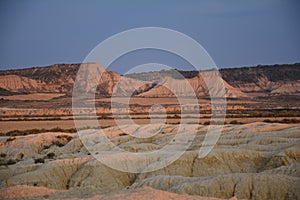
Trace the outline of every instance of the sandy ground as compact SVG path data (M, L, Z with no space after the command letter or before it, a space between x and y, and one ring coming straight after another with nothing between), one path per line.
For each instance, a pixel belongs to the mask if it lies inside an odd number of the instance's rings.
M19 100L23 101L28 100L50 100L56 97L64 96L66 94L52 93L34 93L36 94L19 95L4 96L0 96L0 100L2 98L6 100Z
M169 199L176 200L220 200L219 198L205 197L191 195L183 194L177 194L160 190L154 189L146 186L138 189L128 190L123 190L118 192L102 195L96 195L85 200L89 200L99 200L97 199L106 200L141 200L146 199L146 200L150 199L155 200L165 200ZM59 190L51 189L44 187L36 187L24 185L17 185L19 186L14 186L2 188L1 187L0 192L1 192L0 197L4 199L9 198L21 198L19 197L26 198L32 197L41 198L46 198L55 199L55 194L61 193L64 198L69 200L74 199L81 199L79 198L68 198L68 192L65 190ZM232 198L229 200L236 200L236 198Z
M130 104L148 105L159 104L170 105L174 104L178 104L178 99L173 97L169 98L149 98L131 97L130 100ZM202 99L200 98L196 100L191 98L181 97L181 100L187 103L196 103L194 102L198 100L198 102L201 106L201 104L206 104L212 102L208 99ZM227 103L230 104L254 104L258 102L244 99L240 100L241 99L237 99L235 100L227 100ZM94 101L97 102L111 102L111 98L98 98ZM123 102L128 98L121 97L113 97L114 102Z
M4 187L0 189L0 197L4 199L7 198L27 197L36 197L40 196L47 197L48 194L48 196L51 194L59 192L60 190L51 189L44 187L36 187L24 185L18 185L16 186Z
M46 120L44 121L0 121L0 132L5 133L9 131L16 130L23 130L36 129L34 128L40 129L44 128L45 129L50 129L54 128L59 127L63 129L75 128L74 121L72 120L62 120L52 121ZM262 122L267 119L274 120L279 120L286 119L289 117L280 117L272 118L268 117L264 118L263 117L261 118L226 118L226 123L229 123L235 120L239 122L244 123ZM99 124L104 127L111 126L115 126L116 124L114 120L112 119L101 119L103 120L99 120ZM151 120L147 119L133 119L134 122L138 124L149 124ZM166 122L169 123L173 123L175 124L180 122L180 119L167 119ZM127 119L120 119L120 124L124 125L129 123L130 121ZM200 123L208 122L211 119L207 118L202 118L204 119L200 119ZM187 123L191 122L191 123L195 122L195 119L185 119ZM294 118L288 118L290 119L300 119L300 117L292 117ZM141 116L137 116L135 117L139 117Z

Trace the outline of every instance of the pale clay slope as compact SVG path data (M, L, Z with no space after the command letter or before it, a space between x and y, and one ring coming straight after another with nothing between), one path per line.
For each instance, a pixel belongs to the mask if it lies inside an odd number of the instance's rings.
M138 174L117 171L105 166L91 156L76 134L56 133L47 133L18 137L12 141L8 141L4 136L0 142L0 152L7 155L1 158L0 174L2 190L6 191L6 185L25 185L41 187L46 187L50 189L67 190L60 195L66 195L71 198L79 197L83 191L91 191L81 198L91 198L104 192L114 192L128 188L131 192L145 186L174 193L221 198L230 198L234 196L240 199L300 199L300 192L299 188L300 182L300 125L273 124L261 123L254 123L243 125L225 125L221 136L217 144L209 155L204 158L198 159L199 149L204 138L208 126L199 126L193 143L184 155L167 167L153 172ZM151 138L133 139L129 136L118 136L122 131L115 127L105 129L105 133L111 136L111 141L115 144L129 151L145 151L159 149L175 139L172 132L180 127L173 125L166 125L159 134ZM96 133L88 135L86 139L92 144L94 149L108 148L100 144L99 137ZM33 158L45 158L45 163L35 164ZM133 134L137 127L127 127L126 131ZM16 160L16 164L4 165L9 160ZM59 198L58 194L49 194L50 198ZM167 192L165 195L174 195ZM142 131L147 132L146 127ZM116 134L111 135L111 131ZM50 153L55 153L51 157ZM142 191L147 193L147 189Z
M147 91L140 94L139 96L146 97L163 97L184 96L194 96L201 97L205 96L222 97L226 96L227 97L237 98L238 97L246 97L247 95L238 89L231 86L224 80L219 75L218 71L210 71L204 72L199 73L197 77L182 79L175 79L171 77L165 77L158 81L158 85L151 89ZM212 91L215 89L208 90L208 85L211 88L217 88L217 91ZM218 78L215 77L220 77Z

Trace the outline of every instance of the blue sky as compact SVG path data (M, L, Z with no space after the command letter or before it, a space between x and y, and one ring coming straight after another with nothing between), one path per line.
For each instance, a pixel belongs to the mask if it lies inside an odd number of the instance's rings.
M0 5L0 69L23 68L37 66L44 66L57 63L80 63L96 45L107 38L122 31L139 27L164 27L179 31L193 38L203 46L214 60L219 68L224 67L252 66L259 64L291 63L300 62L300 12L300 3L296 0L260 0L246 1L230 0L226 1L209 0L195 1L197 0L177 1L165 0L139 1L135 0L129 1L124 0L100 1L92 0L88 1L80 0L26 0L22 1L14 0L1 0ZM125 72L133 66L145 63L162 63L176 68L187 69L191 68L187 62L172 54L153 50L133 52L118 59L110 68L121 73Z

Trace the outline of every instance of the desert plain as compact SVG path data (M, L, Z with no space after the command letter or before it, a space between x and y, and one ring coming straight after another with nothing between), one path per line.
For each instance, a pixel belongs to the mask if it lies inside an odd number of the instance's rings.
M226 112L213 112L207 89L201 77L216 72L194 72L174 71L149 72L124 76L108 70L104 72L104 76L97 84L97 91L94 102L82 100L88 108L94 103L96 112L91 114L82 114L72 107L74 103L72 90L79 64L63 64L45 67L0 71L0 134L0 197L4 199L300 199L300 118L299 91L300 81L299 64L279 66L265 66L220 70L224 83L226 94ZM145 156L141 158L126 157L115 154L109 158L110 165L101 162L102 156L111 154L116 149L122 149L132 155L154 152L152 156ZM184 113L177 97L159 83L172 85L174 90L180 93L181 100L193 105L198 104L200 108L194 106L186 109ZM181 74L192 86L197 96L196 101L184 93L182 77L176 77L177 73ZM205 143L208 129L221 129L220 134L215 144ZM128 111L123 107L128 87L144 82L144 86L137 88L129 98ZM155 169L167 158L181 152L179 157L161 168ZM121 82L119 96L112 98L116 82ZM201 158L200 150L212 147L208 154ZM117 106L117 114L112 111L112 103ZM99 126L90 126L92 120L96 120ZM100 132L106 136L108 144L103 141ZM82 84L85 90L91 89L89 85ZM103 70L100 66L92 64L96 69ZM162 151L166 146L170 146L167 152ZM162 105L158 109L152 105ZM182 152L182 144L186 147Z

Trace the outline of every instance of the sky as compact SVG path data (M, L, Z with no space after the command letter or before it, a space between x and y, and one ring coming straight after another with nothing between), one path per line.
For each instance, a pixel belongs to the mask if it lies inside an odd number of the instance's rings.
M259 64L279 64L300 62L300 0L254 0L250 1L230 0L184 0L180 1L174 0L144 0L105 0L101 1L91 0L42 0L26 0L22 1L14 0L1 0L0 5L0 69L11 69L44 66L59 63L81 63L92 49L101 42L113 35L129 29L143 27L160 27L172 29L186 34L201 44L213 59L219 68L247 66L255 66ZM117 59L109 68L120 73L125 73L132 67L146 63L160 63L176 68L189 70L193 67L185 60L171 53L149 49L132 52Z

